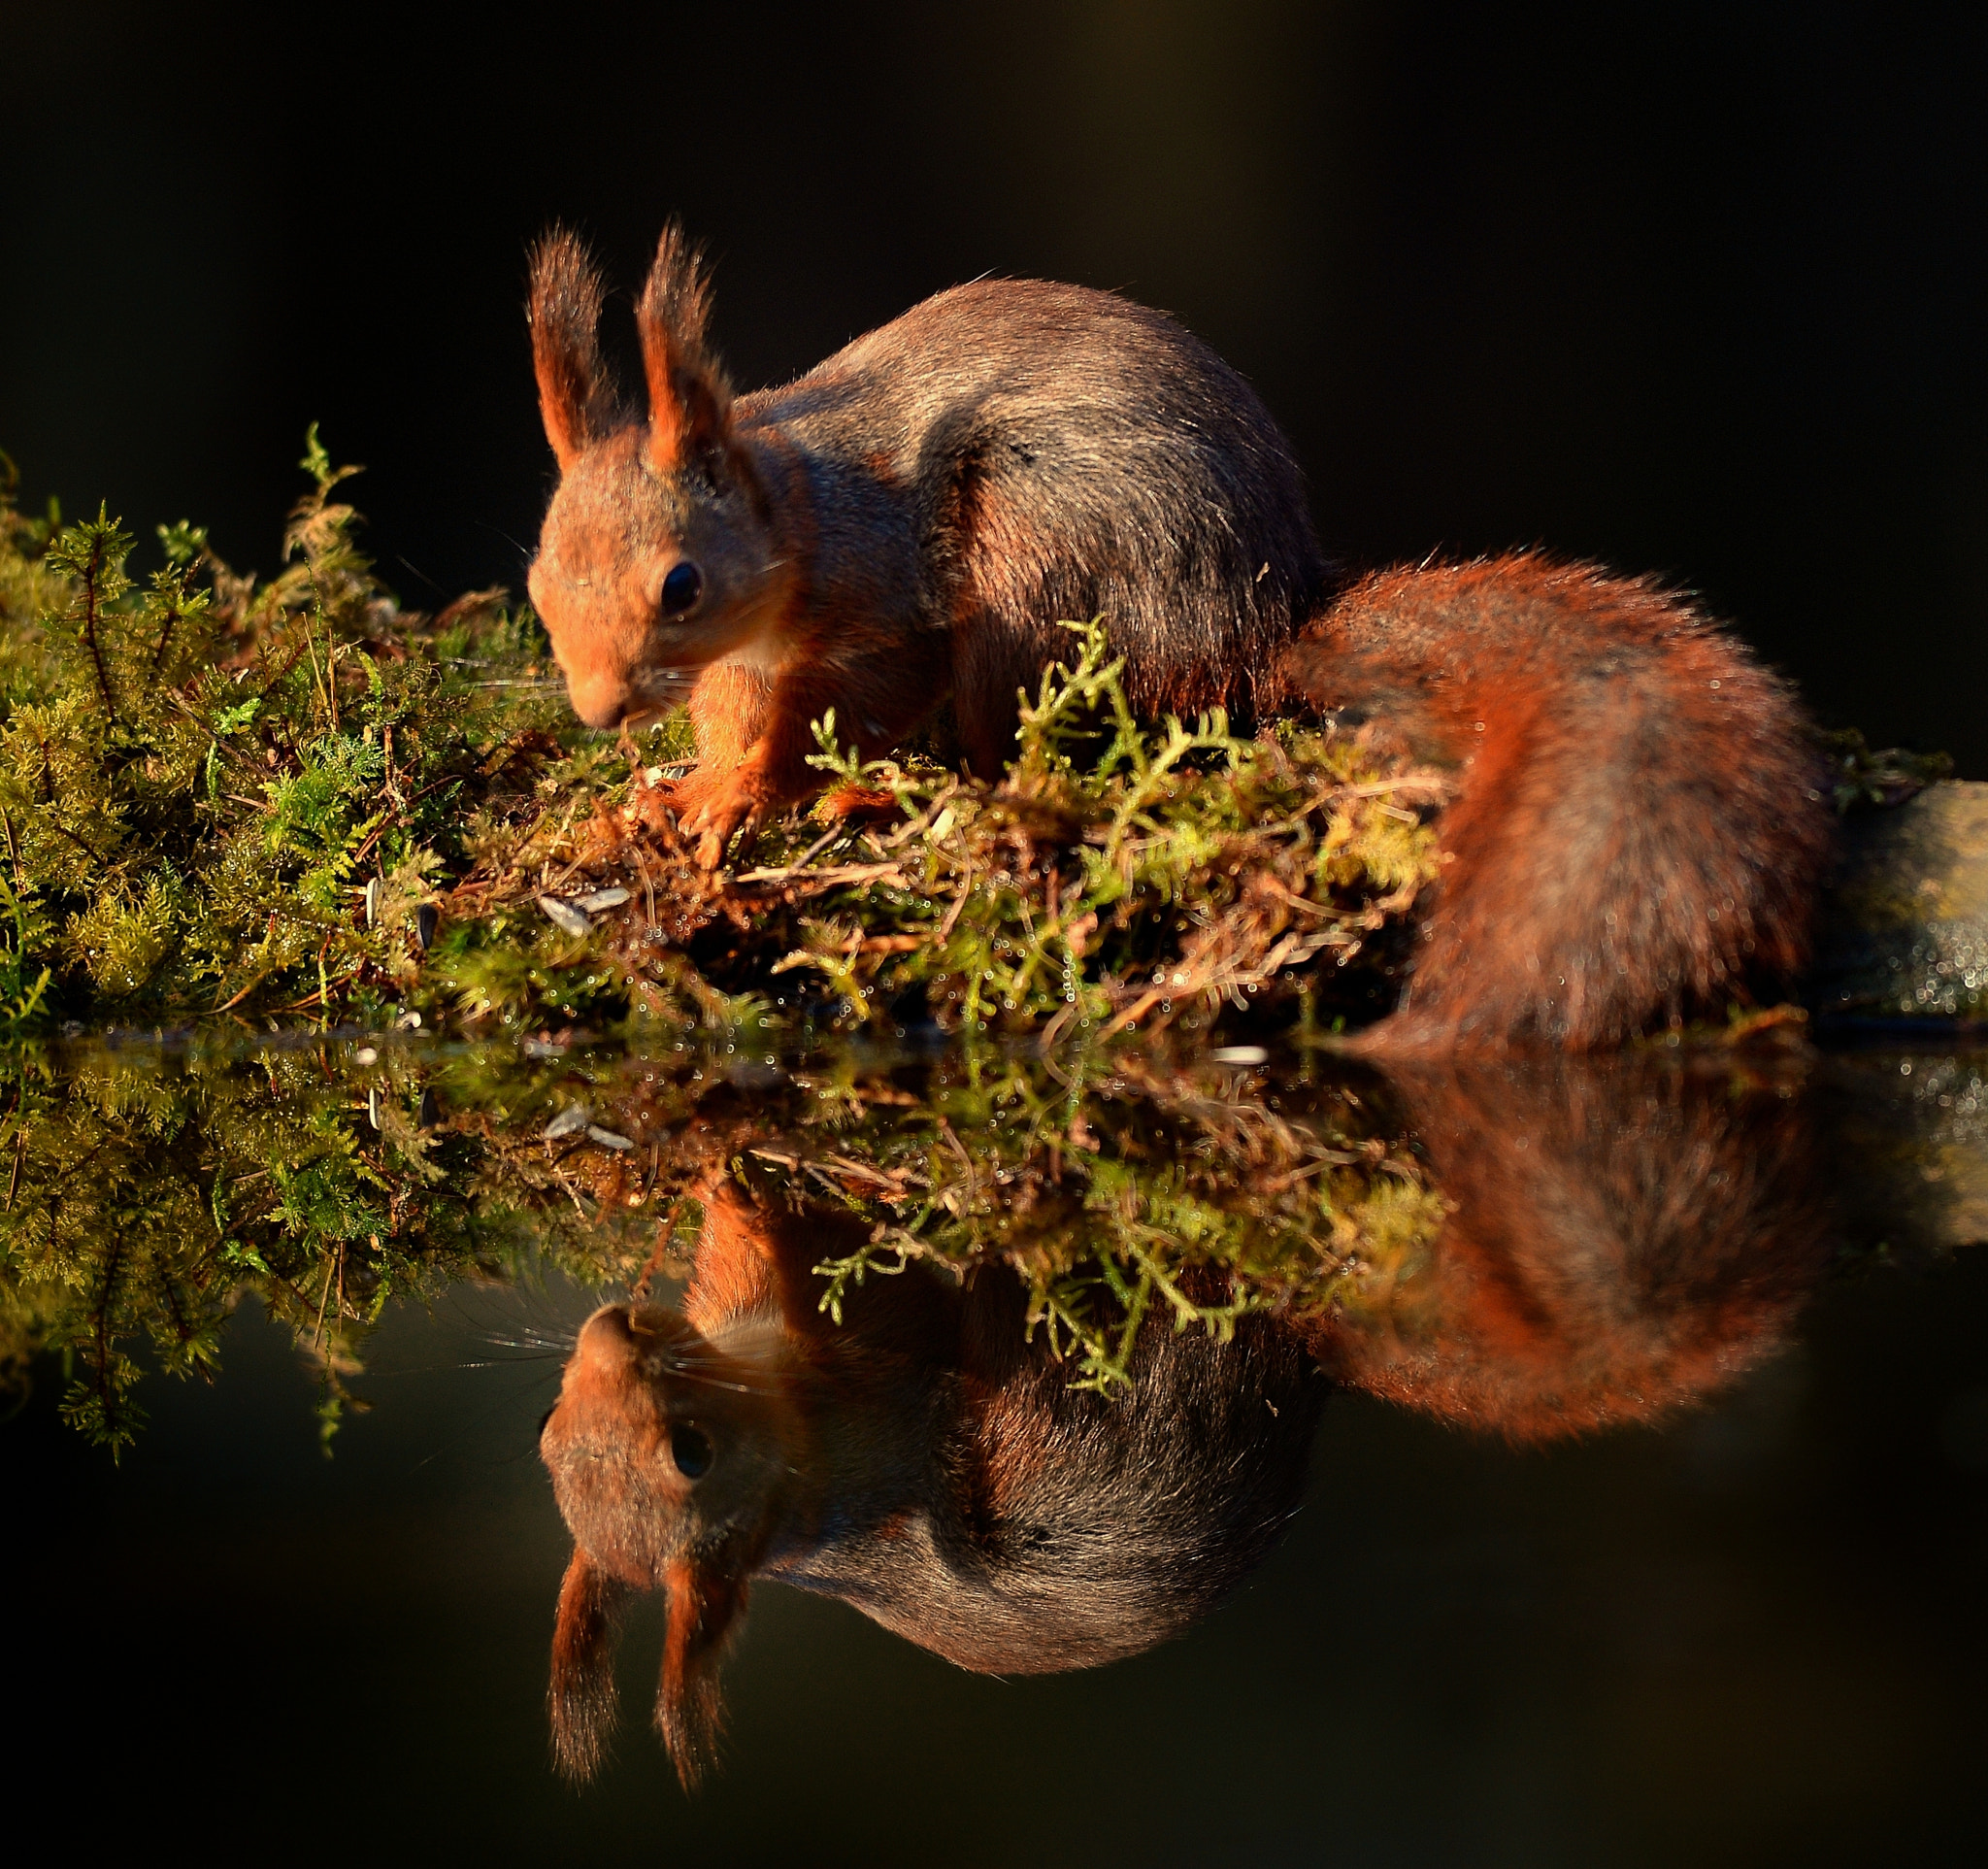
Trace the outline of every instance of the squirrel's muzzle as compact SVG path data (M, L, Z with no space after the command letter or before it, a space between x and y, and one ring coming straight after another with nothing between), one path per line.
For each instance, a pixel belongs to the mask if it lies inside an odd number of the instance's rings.
M708 1357L710 1348L687 1321L667 1307L651 1305L635 1308L611 1304L597 1311L580 1329L569 1366L569 1375L584 1381L617 1380L639 1371L649 1374L674 1373L686 1361L697 1360L700 1351Z

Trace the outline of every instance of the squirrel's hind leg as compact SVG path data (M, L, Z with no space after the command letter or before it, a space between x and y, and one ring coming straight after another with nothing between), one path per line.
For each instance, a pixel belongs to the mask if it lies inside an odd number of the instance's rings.
M1021 625L996 608L980 606L956 619L952 629L951 719L955 757L976 778L996 785L1016 754L1019 696L1037 694L1044 672L1056 662L1073 663L1078 651L1076 637L1059 625Z

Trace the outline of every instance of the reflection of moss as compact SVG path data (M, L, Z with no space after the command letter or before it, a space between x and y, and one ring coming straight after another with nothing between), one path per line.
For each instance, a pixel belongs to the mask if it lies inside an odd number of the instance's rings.
M1988 1016L1988 785L1935 783L1892 810L1855 817L1845 825L1843 873L1826 918L1813 983L1814 1002L1825 1011L1915 1018L1980 1018Z
M872 1224L872 1241L852 1259L827 1267L823 1304L833 1308L847 1284L919 1256L961 1271L996 1258L1015 1268L1030 1285L1032 1318L1077 1355L1079 1380L1096 1386L1120 1380L1138 1321L1153 1307L1225 1334L1241 1311L1267 1306L1305 1316L1346 1302L1382 1265L1390 1269L1432 1235L1443 1212L1404 1141L1376 1122L1348 1085L1291 1087L1273 1112L1246 1075L1143 1051L1063 1059L1061 1070L1022 1057L944 1064L869 1086L846 1073L813 1085L779 1133L744 1151L742 1172L848 1206ZM1196 1275L1210 1267L1231 1276L1211 1286Z
M123 1046L17 1054L3 1149L12 1191L0 1227L0 1356L59 1349L79 1369L65 1411L80 1428L116 1449L134 1433L138 1346L174 1374L210 1372L225 1317L244 1293L256 1293L318 1361L333 1421L366 1330L392 1295L431 1296L455 1278L509 1278L545 1254L587 1284L631 1277L652 1250L657 1225L714 1172L855 1210L872 1227L856 1260L824 1269L823 1303L833 1308L848 1284L921 1256L956 1270L1003 1260L1028 1281L1038 1322L1073 1359L1073 1380L1108 1385L1121 1374L1131 1329L1151 1307L1223 1332L1242 1309L1273 1305L1301 1315L1356 1302L1367 1283L1390 1281L1431 1234L1442 1211L1408 1151L1349 1087L1284 1085L1273 1110L1251 1075L1141 1047L1026 1057L990 1051L915 1063L836 1050L793 1072L713 1036L641 1054L535 1048L273 1043L235 1051Z
M405 1060L390 1060L363 1091L338 1076L329 1050L274 1046L236 1055L209 1050L168 1054L152 1048L97 1048L57 1062L32 1049L14 1054L0 1158L9 1192L0 1224L2 1356L56 1347L79 1371L63 1410L72 1422L116 1449L129 1440L141 1417L130 1401L139 1341L167 1372L205 1375L216 1362L221 1323L244 1292L253 1291L321 1360L334 1420L349 1345L393 1295L433 1295L452 1278L492 1274L513 1263L524 1238L517 1213L535 1203L536 1189L519 1179L494 1189L477 1185L483 1152L470 1140L416 1129L420 1084Z
M1898 805L1931 784L1953 777L1952 757L1940 751L1925 755L1906 749L1872 749L1859 729L1849 728L1831 731L1820 737L1834 777L1834 802L1839 815L1853 815Z
M1098 625L1074 634L1070 668L1044 680L1005 781L994 787L912 759L858 769L838 754L828 719L819 764L866 800L853 817L777 823L716 878L690 866L657 781L689 742L680 715L646 741L610 743L572 726L535 621L492 592L471 593L431 619L401 613L358 548L344 479L313 435L304 464L314 483L285 534L285 568L267 585L231 572L190 525L160 529L165 563L140 589L126 571L132 542L107 517L66 527L21 517L0 481L0 813L8 898L0 904L0 1019L18 1029L44 1011L94 1022L176 1022L213 1013L379 1022L394 1017L608 1028L632 1013L665 1030L742 1019L796 1027L1076 1030L1212 1017L1287 1000L1301 978L1352 1013L1372 990L1373 939L1434 871L1435 776L1384 766L1352 738L1291 730L1257 741L1232 738L1220 718L1146 730L1130 720Z

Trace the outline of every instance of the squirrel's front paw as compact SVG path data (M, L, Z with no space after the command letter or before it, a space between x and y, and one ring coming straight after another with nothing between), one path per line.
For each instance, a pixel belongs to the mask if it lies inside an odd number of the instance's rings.
M701 868L716 869L736 834L756 832L763 816L759 801L748 786L735 779L716 787L683 822L683 831L698 838L694 857Z
M636 786L630 797L629 809L634 821L654 830L684 825L699 809L706 794L704 788L696 784L698 775L694 769L676 779L666 778Z

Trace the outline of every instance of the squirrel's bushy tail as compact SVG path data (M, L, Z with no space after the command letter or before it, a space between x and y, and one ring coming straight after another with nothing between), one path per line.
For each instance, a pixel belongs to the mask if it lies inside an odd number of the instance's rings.
M1810 922L1832 838L1819 757L1793 691L1714 622L1655 584L1528 554L1387 571L1362 579L1312 623L1285 660L1283 678L1319 709L1352 709L1417 751L1456 765L1456 789L1439 823L1448 866L1416 908L1423 922L1404 1008L1373 1035L1377 1047L1489 1047L1530 1041L1586 1050L1695 1013L1718 1015L1756 985L1777 989L1806 964Z

